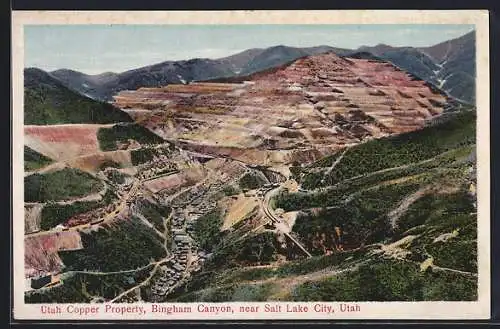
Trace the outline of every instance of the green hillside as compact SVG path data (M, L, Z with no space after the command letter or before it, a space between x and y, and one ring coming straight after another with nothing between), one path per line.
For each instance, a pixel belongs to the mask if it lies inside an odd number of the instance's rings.
M35 202L58 201L76 197L81 197L89 194L98 192L103 189L103 183L89 174L74 168L63 168L65 169L43 174L34 174L24 177L24 183L25 189L24 194L25 202Z
M343 266L325 267L320 267L318 271L324 271L325 276L319 280L308 280L303 278L307 273L300 275L291 274L287 275L282 274L285 266L281 266L275 269L261 269L253 271L243 270L234 272L225 272L218 277L222 282L210 281L206 288L185 294L171 300L175 302L216 302L267 301L271 300L280 301L410 301L446 301L477 300L477 284L474 278L450 272L430 271L421 272L417 265L393 260L371 259L354 270L341 273L334 275L335 271L347 270ZM282 284L292 282L290 278L297 277L297 284L292 284L284 294ZM237 281L234 274L239 274ZM332 258L329 256L322 259Z
M166 256L162 240L154 232L150 227L144 225L142 221L135 217L131 217L131 219L122 223L118 226L114 225L110 226L105 226L96 231L82 234L82 243L84 248L80 250L70 251L62 251L59 253L65 265L70 270L83 270L109 272L125 270L132 270L145 266Z
M42 209L40 226L42 230L49 230L64 222L73 216L91 211L95 209L103 207L109 204L116 199L116 196L109 187L102 199L95 201L78 201L68 204L60 204L52 202L47 203Z
M24 168L26 171L30 171L38 169L48 165L53 162L51 159L41 154L26 146L24 146Z
M130 288L134 287L137 283L145 280L153 269L153 265L147 265L134 271L122 273L114 273L103 275L90 272L85 273L79 272L68 272L62 275L61 280L63 284L55 286L50 289L33 290L25 294L25 303L86 303L109 300Z
M69 89L55 78L49 74L39 69L33 68L24 69L24 124L38 125L90 123L101 124L132 121L129 115L110 104L94 100L79 94Z

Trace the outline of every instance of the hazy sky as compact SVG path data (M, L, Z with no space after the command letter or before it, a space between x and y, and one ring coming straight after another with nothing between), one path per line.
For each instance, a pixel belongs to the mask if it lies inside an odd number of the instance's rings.
M25 67L37 67L49 71L62 68L68 68L91 74L96 74L108 71L119 72L168 60L175 60L195 58L221 58L251 48L261 48L279 45L302 47L325 45L354 49L362 45L375 45L381 43L397 46L430 46L446 40L458 37L473 30L474 25L397 25L390 25L43 25L25 26Z

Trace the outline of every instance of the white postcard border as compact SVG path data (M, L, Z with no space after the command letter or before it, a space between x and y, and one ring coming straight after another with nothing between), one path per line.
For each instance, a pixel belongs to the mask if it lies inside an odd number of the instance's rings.
M488 14L485 10L343 10L339 11L213 11L209 12L187 11L168 12L154 11L136 11L132 12L114 11L14 11L12 15L12 51L13 107L12 111L13 147L13 226L12 237L14 253L13 268L14 319L51 320L175 320L254 320L263 319L280 320L303 319L319 320L362 319L490 319L490 210L489 77L489 35ZM151 313L152 304L140 303L134 304L50 304L65 309L69 307L99 307L104 310L107 305L115 307L139 305L150 311L143 315L107 313L103 311L94 315L90 314L84 315L69 312L53 315L41 313L41 306L47 304L24 304L24 218L23 153L24 138L23 129L23 66L24 61L23 42L23 26L33 24L474 24L476 28L476 61L477 65L476 92L477 113L478 237L478 301L472 302L366 302L352 303L360 306L361 312L340 312L340 302L296 303L277 303L281 304L309 306L310 312L296 313L237 312L240 306L260 306L261 311L266 303L179 303L174 305L192 307L193 313ZM230 305L236 312L214 314L196 311L200 304L207 306ZM331 305L336 309L334 313L314 312L315 304Z

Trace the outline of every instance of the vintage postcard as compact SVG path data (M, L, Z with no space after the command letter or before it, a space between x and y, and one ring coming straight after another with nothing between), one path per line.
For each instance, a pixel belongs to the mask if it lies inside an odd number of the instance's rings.
M16 320L195 320L486 319L490 317L489 32L487 11L272 11L181 12L24 12L13 12L13 198L13 313Z

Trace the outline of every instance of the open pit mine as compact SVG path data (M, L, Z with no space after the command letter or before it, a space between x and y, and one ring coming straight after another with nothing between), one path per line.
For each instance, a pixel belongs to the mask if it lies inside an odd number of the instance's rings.
M114 97L116 105L124 110L138 122L161 136L185 149L218 156L226 156L252 164L270 166L295 162L310 162L344 147L359 143L365 140L419 129L425 125L426 120L443 112L451 100L443 93L421 80L387 62L370 59L340 57L331 52L299 59L287 65L244 77L223 79L207 82L199 82L155 88L143 88L133 91L123 91Z

